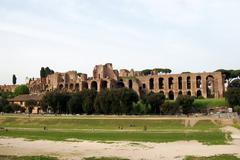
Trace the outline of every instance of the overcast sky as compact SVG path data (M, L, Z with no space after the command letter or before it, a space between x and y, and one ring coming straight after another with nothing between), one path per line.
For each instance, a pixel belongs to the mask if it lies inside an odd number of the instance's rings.
M196 72L209 71L213 71L219 68L233 69L240 68L240 0L0 0L0 53L1 57L0 66L0 84L11 84L12 74L16 74L18 78L18 83L23 83L26 77L39 77L39 71L42 66L48 66L56 71L64 72L70 70L87 73L91 76L95 64L103 64L109 62L113 63L114 68L118 69L122 68L140 70L147 68L164 67L171 68L174 73L186 71Z

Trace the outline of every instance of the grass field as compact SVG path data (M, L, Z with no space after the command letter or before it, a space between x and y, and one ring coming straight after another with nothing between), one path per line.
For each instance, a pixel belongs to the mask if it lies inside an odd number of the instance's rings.
M6 156L0 155L0 159L3 160L58 160L58 159L53 157L39 156L20 156L22 157L14 156Z
M195 99L193 104L196 108L201 109L208 108L223 107L227 107L228 105L226 100L224 99L218 99L211 98L207 99ZM166 100L171 104L173 105L177 102L174 100Z
M39 156L6 156L0 155L0 160L58 160L58 159L53 157ZM85 160L127 160L129 159L125 159L114 157L102 157L98 158L94 157L90 157L82 159Z
M240 160L240 158L237 157L233 155L216 155L218 156L206 157L194 157L190 156L184 159L187 160Z
M227 105L227 103L225 99L195 99L194 103L194 107L195 106L199 108L203 108L214 107L226 107Z
M171 119L137 118L130 118L126 117L124 118L96 116L89 117L85 116L61 117L49 116L51 117L37 116L30 117L24 116L0 116L0 127L7 128L8 132L4 130L0 131L0 136L13 137L21 137L34 140L40 140L40 139L60 141L70 139L88 140L99 141L131 141L154 142L171 142L183 140L196 140L205 144L226 144L229 139L229 134L223 133L218 129L222 126L213 123L209 120L201 120L193 127L185 127L184 123L184 119ZM42 129L45 126L47 130Z

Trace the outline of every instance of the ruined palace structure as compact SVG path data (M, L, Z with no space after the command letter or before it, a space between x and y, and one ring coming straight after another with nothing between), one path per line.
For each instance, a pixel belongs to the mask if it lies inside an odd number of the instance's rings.
M201 96L207 98L222 98L224 91L224 77L221 72L214 72L190 73L188 72L180 74L160 74L153 69L150 75L145 75L141 72L132 70L121 69L120 71L113 69L112 64L109 63L104 65L96 65L93 71L93 77L88 77L87 74L80 74L75 71L71 71L64 73L56 73L49 75L45 78L40 79L31 79L28 84L27 84L29 88L31 93L40 93L48 91L57 90L64 90L70 92L75 92L80 91L84 89L95 89L99 91L103 89L119 88L123 87L130 88L134 90L139 94L144 93L154 92L156 93L160 92L164 94L167 98L171 99L175 99L179 95L189 95L198 97ZM1 85L0 88L1 91Z

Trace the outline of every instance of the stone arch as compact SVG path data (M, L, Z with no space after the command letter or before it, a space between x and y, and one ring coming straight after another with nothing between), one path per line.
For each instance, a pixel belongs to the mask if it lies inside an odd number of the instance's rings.
M159 89L164 89L164 78L159 78Z
M96 81L92 81L91 84L91 89L98 90L98 85Z
M125 86L125 84L124 84L122 79L120 79L120 80L116 82L116 88L124 88Z
M133 85L133 81L130 79L128 82L128 88L132 89Z
M180 89L181 91L182 87L182 77L178 77L178 89Z
M150 78L149 81L149 89L152 90L154 89L154 78Z
M201 76L196 76L196 86L197 88L201 88L201 83L202 85L201 80Z
M101 83L101 89L107 89L108 82L106 80L102 80Z
M163 95L165 95L164 92L165 91L160 91L159 93Z
M69 86L69 89L72 90L73 90L74 86L74 84L72 82Z
M173 91L169 91L168 96L169 100L174 100L174 92Z
M88 83L86 82L82 82L82 89L88 89L89 87L88 88Z
M189 75L187 78L187 89L191 89L191 77Z
M168 79L168 85L169 89L173 89L173 79L174 78L170 77Z
M180 95L183 95L182 91L179 91L178 93L178 97Z
M68 89L68 84L65 84L65 89Z
M198 90L197 93L197 97L203 96L202 95L202 94L201 90Z
M147 84L143 83L143 89L146 89L146 85Z
M64 88L63 84L60 84L59 87L60 91L61 90Z
M214 82L214 77L212 75L208 75L206 78L206 84L207 98L214 98L215 97Z
M76 91L79 91L80 86L79 83L76 83L75 88Z
M189 96L191 96L191 91L188 91L187 94Z

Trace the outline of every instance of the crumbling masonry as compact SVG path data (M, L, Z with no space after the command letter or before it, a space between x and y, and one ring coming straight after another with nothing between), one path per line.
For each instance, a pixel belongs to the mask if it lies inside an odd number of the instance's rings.
M75 71L71 71L64 73L55 73L47 76L46 78L31 80L28 85L32 93L36 93L48 91L57 90L55 89L64 90L70 92L75 92L80 91L84 89L95 89L99 91L103 89L119 88L124 87L130 88L134 90L139 94L143 93L156 92L154 93L160 92L164 94L167 98L171 99L175 99L179 95L189 95L198 97L201 96L207 98L222 98L224 93L224 78L221 72L213 72L209 73L205 72L201 73L193 73L171 74L160 74L156 72L152 71L151 75L143 75L143 73L133 70L129 71L125 69L121 69L120 71L113 69L112 64L109 63L104 65L96 65L93 71L93 77L88 78L86 74L79 74Z

